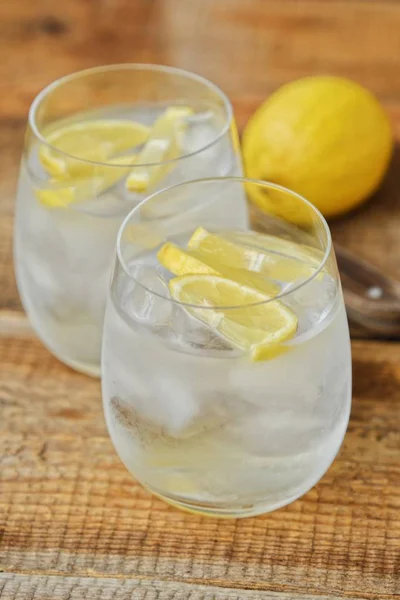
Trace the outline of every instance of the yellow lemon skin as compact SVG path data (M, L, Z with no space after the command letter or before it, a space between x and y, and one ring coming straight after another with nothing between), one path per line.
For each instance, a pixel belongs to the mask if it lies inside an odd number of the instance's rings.
M279 184L300 194L311 202L328 218L346 213L366 200L379 186L390 162L393 146L391 127L386 114L376 99L368 90L348 79L332 76L315 76L294 81L280 88L263 103L250 119L244 131L242 143L246 176ZM261 189L254 191L254 186L248 189L249 198L263 210L284 216L279 209L279 202L273 201Z

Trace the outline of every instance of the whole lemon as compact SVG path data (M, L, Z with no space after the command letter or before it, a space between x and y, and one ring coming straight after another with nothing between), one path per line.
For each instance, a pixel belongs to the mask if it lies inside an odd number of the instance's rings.
M393 145L390 123L384 111L376 99L370 92L351 80L332 76L315 76L294 81L280 88L263 103L250 119L244 131L242 143L244 163L247 176L280 184L297 192L312 202L328 218L347 212L367 199L378 187L388 167ZM252 193L249 187L251 199L261 208L280 214L278 203L260 190Z

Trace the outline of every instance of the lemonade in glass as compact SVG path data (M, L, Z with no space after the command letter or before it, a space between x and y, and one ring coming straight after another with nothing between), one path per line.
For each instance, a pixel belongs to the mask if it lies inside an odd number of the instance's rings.
M154 65L117 65L91 69L62 78L44 89L34 101L30 111L17 196L15 230L15 269L21 298L33 326L41 339L56 356L71 366L94 375L99 375L101 338L106 295L118 229L123 219L131 209L154 191L189 179L218 175L241 174L241 162L231 105L226 97L216 86L199 76L176 69ZM247 216L244 196L230 199L232 209L245 220Z
M328 225L318 211L302 197L276 185L237 178L219 178L185 183L156 193L129 214L119 231L116 259L107 306L103 342L102 380L104 407L109 433L120 457L133 476L155 494L178 507L215 516L240 517L267 512L288 504L309 490L323 476L339 449L348 424L351 399L351 362L348 324ZM226 198L255 193L266 194L281 214L263 214L262 231L257 217L246 223L232 210L227 210Z

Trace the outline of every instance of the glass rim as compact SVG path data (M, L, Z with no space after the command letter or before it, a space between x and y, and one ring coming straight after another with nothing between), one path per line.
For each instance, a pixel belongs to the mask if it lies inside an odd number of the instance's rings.
M331 253L333 247L331 233L327 221L320 211L308 200L296 192L278 184L261 180L243 177L227 176L229 177L215 177L192 180L184 182L158 190L149 196L130 211L123 220L117 234L116 247L116 258L126 275L137 284L138 284L149 293L164 300L180 306L194 309L211 310L222 310L226 311L250 308L268 304L274 301L278 301L285 297L290 295L315 279L324 268ZM286 193L297 198L311 209L317 217L322 226L326 236L326 247L324 251L323 256L316 269L309 277L290 288L268 299L243 305L219 306L203 306L196 304L182 302L171 297L164 296L146 286L130 272L123 256L121 245L122 243L122 236L126 227L134 214L142 209L145 204L168 191L182 187L206 183L225 182L234 182L246 184L252 184Z
M214 146L229 132L233 118L233 107L228 97L215 83L200 75L180 68L150 63L117 63L108 65L98 66L76 71L58 78L43 88L33 100L28 113L28 123L33 133L38 141L61 155L83 163L103 167L123 168L130 167L151 167L161 165L173 164L185 159L195 156ZM221 129L211 142L192 152L183 154L177 158L153 163L114 163L90 160L78 157L58 149L46 140L37 124L37 112L44 99L55 90L64 84L79 78L98 73L118 71L152 71L181 76L189 80L198 82L217 94L222 99L226 115L226 121Z

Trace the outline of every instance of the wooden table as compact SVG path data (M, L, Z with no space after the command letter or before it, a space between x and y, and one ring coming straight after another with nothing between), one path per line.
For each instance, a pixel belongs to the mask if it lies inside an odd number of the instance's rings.
M153 497L133 481L114 453L103 422L99 382L75 373L54 359L33 335L22 311L13 277L11 245L15 182L28 107L36 93L46 84L60 75L93 65L116 62L162 62L197 71L219 84L232 98L240 127L269 92L288 80L313 73L335 73L356 79L376 93L391 116L396 136L400 139L400 3L395 0L72 0L57 3L47 0L0 1L0 293L0 490L0 597L5 600L147 599L174 600L276 599L392 599L400 597L400 344L359 339L353 343L354 371L354 403L349 430L339 457L322 481L304 497L283 510L261 517L235 521L208 519L179 512ZM334 238L400 277L400 154L397 149L386 184L370 204L332 225Z

